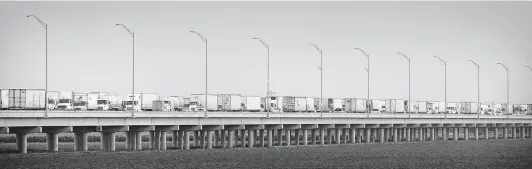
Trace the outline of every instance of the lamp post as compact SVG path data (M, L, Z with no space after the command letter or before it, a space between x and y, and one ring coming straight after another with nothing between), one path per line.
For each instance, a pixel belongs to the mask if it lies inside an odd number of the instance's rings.
M447 85L446 80L446 62L438 56L432 56L435 58L439 59L441 62L442 63L444 64L445 72L444 74L445 78L444 84L445 88L445 101L444 106L445 106L444 110L444 114L447 114L447 96L446 83Z
M532 68L529 66L524 66L526 67L530 70L532 71Z
M321 75L320 96L320 107L319 105L321 115L319 116L323 117L323 112L322 112L324 104L323 106L323 57L322 50L316 46L316 45L312 43L308 43L308 44L313 46L320 54L320 56L321 62L319 67Z
M270 88L269 87L270 69L269 71L270 65L270 58L269 45L267 44L259 38L256 38L255 36L254 40L257 40L261 42L263 46L267 49L267 76L266 95L265 110L267 113L268 118L269 116L269 111L270 111L269 107L269 103L266 103L269 99Z
M473 63L477 68L477 92L478 102L478 106L480 107L480 81L479 78L480 80L479 76L480 78L479 71L480 73L479 66L477 63L472 60L467 60ZM477 114L479 118L480 112L480 108L478 108L477 109Z
M506 71L507 75L507 110L506 110L508 114L510 114L509 107L510 109L509 94L509 72L508 67L507 67L502 63L496 63L502 66Z
M207 89L208 79L208 60L208 43L207 38L204 37L199 33L195 31L191 31L189 32L194 33L198 35L205 44L205 71L206 69L205 74L205 118L208 118L208 99L208 93Z
M370 105L369 101L370 95L370 58L368 54L366 52L359 48L355 48L355 50L357 50L361 52L361 53L367 57L367 68L365 69L367 73L367 94L366 109L368 117L369 117L370 109Z
M400 55L401 55L408 61L409 69L409 94L408 109L409 114L411 113L410 109L411 110L410 106L411 104L411 59L404 54L400 52L396 53Z
M34 15L28 15L25 17L29 18L33 17L34 18L45 28L45 118L49 117L48 116L48 94L47 96L48 89L48 85L47 72L48 72L47 65L48 67L47 61L48 63L47 57L48 59L47 54L48 47L47 42L47 33L48 27L47 29L47 24L45 23L36 16Z
M116 24L116 26L122 26L132 37L132 44L133 48L132 57L132 77L133 81L132 79L132 115L133 119L135 117L134 114L136 105L135 104L135 91L134 93L135 85L135 75L134 77L135 71L135 37L134 32L133 32L129 29L123 24Z

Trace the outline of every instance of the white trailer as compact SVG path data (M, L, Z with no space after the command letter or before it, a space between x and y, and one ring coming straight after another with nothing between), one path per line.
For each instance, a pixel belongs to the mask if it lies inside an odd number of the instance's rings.
M428 106L428 102L424 101L419 101L418 104L418 113L425 114L429 113Z
M222 111L240 111L242 110L241 99L241 95L235 94L220 94L218 95L217 96L217 107Z
M59 97L57 107L58 110L71 110L73 109L72 105L73 101L72 102L73 93L71 92L59 92Z
M407 102L408 101L402 100L396 100L395 105L395 112L398 113L405 113L406 111L405 106L406 108Z
M419 109L420 111L419 107L420 109L419 102L417 101L411 101L409 104L410 110L409 110L410 112L408 113L418 113L420 112ZM426 111L425 112L426 114Z
M98 106L99 93L98 95L98 93L90 92L92 93L88 93L88 97L87 108L89 110L97 110Z
M241 96L242 109L246 111L253 112L257 112L261 111L261 97L259 96Z
M329 98L328 101L329 111L333 112L337 112L344 111L344 101L343 99L335 98Z
M47 92L48 98L48 109L51 110L55 110L57 107L59 96L60 92L56 91L49 91Z
M20 110L44 110L45 108L45 90L41 89L9 89L8 103L8 107L9 109Z
M307 101L305 97L295 97L295 100L294 111L299 112L306 112L307 110L307 103L306 103Z
M446 105L445 102L438 102L438 111L436 111L440 114L446 113L445 112Z
M387 109L386 108L385 100L371 100L371 110L372 114L374 112L383 112Z
M459 112L457 111L459 108L459 104L455 103L447 103L447 112L445 113L450 114L456 114Z
M271 98L270 96L270 101L271 105L270 108L271 112L283 112L283 101L284 97L280 96L272 96Z
M8 109L9 105L9 89L1 89L0 92L0 110L3 110Z
M127 100L123 102L123 106L125 110L131 110L140 111L141 109L140 99L141 95L140 93L135 93L134 95L130 94L128 94Z
M140 93L140 98L141 110L146 111L152 111L153 109L153 102L154 100L158 100L158 96L157 93Z
M479 105L478 102L471 102L470 105L470 112L475 114L478 113L479 109Z
M182 111L186 108L184 107L188 107L189 106L185 106L185 98L178 96L168 96L170 97L166 97L165 100L172 102L173 107L171 108L175 111Z
M355 113L362 113L366 112L367 106L368 106L367 101L368 100L364 99L357 98L356 100Z

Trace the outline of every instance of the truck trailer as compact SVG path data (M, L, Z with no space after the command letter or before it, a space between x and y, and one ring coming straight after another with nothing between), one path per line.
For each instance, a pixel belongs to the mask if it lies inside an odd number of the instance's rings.
M9 89L8 100L8 109L13 110L44 110L45 108L45 90L43 89Z

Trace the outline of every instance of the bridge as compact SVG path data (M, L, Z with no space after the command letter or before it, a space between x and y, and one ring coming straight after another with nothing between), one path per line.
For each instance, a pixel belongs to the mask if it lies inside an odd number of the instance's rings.
M532 138L532 116L522 115L487 115L465 114L403 114L327 113L276 113L254 112L210 112L206 114L202 112L139 112L85 111L0 111L0 133L15 133L17 140L17 148L20 153L27 153L27 134L34 133L47 133L47 149L51 151L58 151L58 133L75 132L75 151L87 151L87 132L102 132L101 146L104 151L115 151L115 137L117 132L127 132L126 150L142 150L141 132L149 132L149 149L166 150L166 137L168 131L172 136L172 147L183 149L190 149L191 144L208 149L214 148L253 147L263 147L299 145L304 146L310 145L399 142L470 139L472 133L472 139L508 139L510 133L510 138Z

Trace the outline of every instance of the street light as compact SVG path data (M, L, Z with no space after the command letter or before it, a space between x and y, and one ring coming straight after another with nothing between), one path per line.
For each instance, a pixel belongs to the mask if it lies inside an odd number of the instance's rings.
M532 71L532 68L529 66L524 66L526 67L530 70Z
M508 67L507 67L502 63L496 63L500 65L506 70L507 74L507 113L510 114L509 107L510 109L509 94L509 72Z
M480 73L479 66L476 62L475 62L472 60L467 60L473 63L477 68L477 91L478 103L478 107L480 107L481 103L480 105L480 81L479 78L480 80L479 76L480 78L479 71ZM480 109L481 108L477 108L477 114L479 117L480 113Z
M270 80L269 82L270 73L269 69L270 67L269 63L270 63L269 49L269 45L268 45L263 41L259 38L256 38L255 36L254 40L257 40L261 42L262 44L267 50L268 57L267 62L267 78L266 95L266 101L268 101L269 97L270 90L269 85ZM269 116L269 111L270 111L269 107L269 103L265 103L265 109L267 112L268 118Z
M408 108L408 112L411 113L411 110L410 112L411 108L410 109L411 101L411 79L410 81L411 77L411 59L404 54L400 52L396 53L405 57L404 58L408 61L409 67L409 95Z
M133 119L135 117L134 114L136 105L135 104L135 91L134 93L135 85L135 75L134 77L135 71L135 37L134 32L133 32L129 29L123 24L116 24L116 26L122 26L132 37L133 47L132 51L132 73L133 71L132 77L133 81L132 79L132 115Z
M208 95L207 87L208 81L208 62L208 53L207 51L208 47L207 38L204 37L199 33L195 31L190 31L190 32L198 35L202 40L205 44L205 71L206 69L205 74L205 118L208 118L208 103L207 105Z
M359 48L355 48L355 50L358 50L364 54L367 58L367 68L365 69L367 72L367 93L366 110L369 117L370 109L369 101L370 95L370 58L368 54L366 52Z
M445 72L445 83L444 81L445 85L444 83L445 87L445 101L444 106L445 106L444 110L444 114L447 114L447 96L446 83L447 85L446 80L446 62L438 56L433 56L433 58L436 58L440 60L442 64L443 63L444 64Z
M320 114L322 118L323 116L323 112L322 112L324 104L323 106L323 59L322 50L316 46L316 45L312 43L307 43L310 45L311 45L316 48L316 50L320 53L321 61L320 66L318 67L320 70L321 75L320 96L320 106L319 106L321 114Z
M45 23L36 16L34 15L28 15L25 17L29 18L33 17L34 18L45 28L45 118L49 117L48 116L48 98L47 94L48 90L48 86L47 71L48 73L47 64L48 60L46 59L48 58L47 55L48 46L47 43L47 33L48 27L47 29L47 24Z

